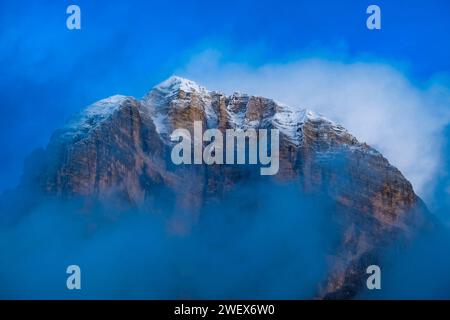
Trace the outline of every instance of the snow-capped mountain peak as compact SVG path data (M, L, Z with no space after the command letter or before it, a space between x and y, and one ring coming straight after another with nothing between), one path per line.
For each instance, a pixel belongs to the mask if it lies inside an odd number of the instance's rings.
M153 88L160 91L165 93L170 94L180 91L180 90L189 93L195 92L198 93L206 93L209 91L205 87L201 86L194 81L177 76L171 76L170 78L164 81Z

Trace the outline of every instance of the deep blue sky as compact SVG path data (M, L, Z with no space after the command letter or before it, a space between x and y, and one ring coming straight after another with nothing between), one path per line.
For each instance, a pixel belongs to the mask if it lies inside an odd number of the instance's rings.
M193 56L206 48L215 48L223 53L223 59L256 66L270 62L282 62L307 52L320 52L331 57L344 53L348 57L372 57L385 61L395 61L404 65L415 79L424 79L450 70L450 0L372 1L357 0L353 1L261 1L101 1L97 0L45 1L2 0L0 4L0 124L2 132L0 136L0 190L14 186L19 178L25 156L36 147L45 145L52 131L63 124L70 115L84 106L109 95L120 93L141 97L154 85L169 76ZM382 31L370 31L365 28L366 9L369 4L378 4L382 11ZM71 4L80 5L82 13L82 31L69 31L66 27L66 7Z

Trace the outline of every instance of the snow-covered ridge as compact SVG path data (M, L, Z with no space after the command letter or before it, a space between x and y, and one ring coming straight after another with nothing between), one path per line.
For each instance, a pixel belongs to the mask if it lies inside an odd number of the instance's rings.
M98 124L107 119L118 110L123 103L129 99L135 99L129 96L119 95L115 95L98 101L92 104L87 107L80 113L69 121L65 127L65 134L75 135L74 134L87 132L97 126Z
M93 117L102 118L107 117L114 113L122 104L126 99L131 98L123 95L116 95L100 100L89 106L82 112L83 118L89 118Z
M213 108L213 96L216 100L218 95L228 101L226 108L227 123L232 128L254 128L267 125L277 129L293 144L299 146L303 140L303 127L306 122L320 122L338 134L344 134L348 132L341 126L336 124L325 117L310 110L290 106L273 100L267 99L276 105L275 112L264 119L250 121L247 117L248 104L252 96L237 92L230 96L226 96L221 93L209 90L193 81L176 76L173 76L157 85L141 100L140 112L146 113L150 115L155 125L157 132L166 139L175 128L172 129L171 108L184 108L188 106L193 106L200 109L204 112L208 127L213 128L218 125L219 117L218 111ZM78 134L86 134L117 111L127 99L135 100L135 98L122 95L115 95L99 101L89 106L69 122L64 131L64 135L72 136ZM179 95L180 91L191 94L185 95Z
M301 129L305 123L309 120L314 121L323 121L330 122L329 120L322 116L310 110L306 109L294 108L280 102L276 102L277 104L277 111L272 119L272 125L285 135L294 145L299 145L302 140L302 131Z
M208 127L213 127L217 125L219 116L212 106L213 95L220 95L228 99L227 110L227 121L231 128L251 128L261 125L260 120L250 121L246 117L247 108L234 108L241 101L249 101L251 96L244 93L236 92L230 96L227 96L222 93L208 90L204 87L191 80L176 76L175 75L155 86L142 100L143 105L147 107L153 119L158 133L167 137L173 129L170 125L169 113L171 108L184 108L191 104L191 99L198 99L194 105L202 109L205 114ZM302 143L303 125L308 121L314 122L321 121L332 129L338 134L347 132L344 128L336 124L322 115L309 110L290 106L276 101L272 101L276 104L276 111L274 115L265 119L266 122L271 123L273 127L279 129L293 144L298 146ZM194 95L182 96L178 95L180 91Z

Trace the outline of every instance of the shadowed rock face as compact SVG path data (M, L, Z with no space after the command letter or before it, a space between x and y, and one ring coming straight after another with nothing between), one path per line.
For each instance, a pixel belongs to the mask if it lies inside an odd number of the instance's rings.
M365 268L377 261L384 246L407 240L421 228L431 225L427 216L427 210L407 180L379 153L368 145L359 142L342 127L310 111L289 107L269 99L236 93L230 96L207 90L188 80L172 77L156 87L140 101L131 97L115 96L102 100L89 107L62 129L55 132L46 150L38 151L30 157L20 188L39 189L43 194L65 199L82 198L86 206L100 199L113 199L118 206L129 207L152 203L156 205L161 201L161 189L171 194L174 207L171 218L175 232L189 232L189 226L200 218L201 207L210 200L219 201L245 181L291 183L303 194L326 194L335 204L335 209L329 216L343 227L339 245L330 256L328 280L318 285L317 298L353 298L366 280ZM280 170L274 177L260 177L258 171L232 165L187 165L175 166L170 159L171 148L170 133L177 128L185 128L192 131L194 121L201 121L204 129L217 128L223 131L228 128L263 128L280 130Z

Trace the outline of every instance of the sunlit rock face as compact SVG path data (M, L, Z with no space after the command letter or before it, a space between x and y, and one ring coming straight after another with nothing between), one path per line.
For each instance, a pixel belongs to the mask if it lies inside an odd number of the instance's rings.
M173 77L155 87L140 100L124 96L113 96L91 105L53 135L47 148L36 152L29 158L19 190L30 189L39 190L42 195L64 199L82 199L84 213L88 214L91 207L100 200L121 208L138 208L150 211L167 210L167 201L171 202L171 212L166 212L171 232L189 234L191 228L208 212L202 209L210 202L219 203L231 192L248 183L294 185L299 194L322 194L332 201L333 207L327 217L339 227L339 240L329 254L329 272L326 281L317 284L317 294L310 298L353 298L365 284L367 266L376 263L386 246L413 238L418 230L431 226L427 210L405 177L378 152L366 144L361 143L341 126L311 111L279 103L271 99L236 93L230 96L208 90L189 80ZM185 128L192 132L194 121L201 121L203 129L217 128L224 132L228 128L278 129L280 133L279 170L275 176L260 176L259 170L250 166L228 165L173 165L170 155L173 144L169 136L176 128ZM253 199L247 197L243 202L251 206ZM295 212L297 205L294 200L289 206Z

